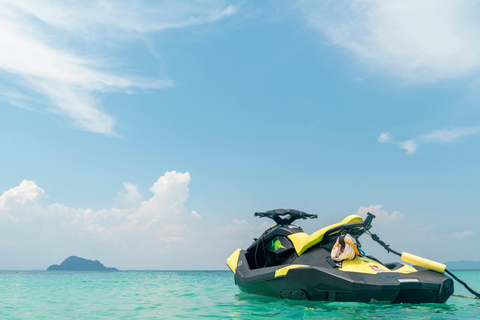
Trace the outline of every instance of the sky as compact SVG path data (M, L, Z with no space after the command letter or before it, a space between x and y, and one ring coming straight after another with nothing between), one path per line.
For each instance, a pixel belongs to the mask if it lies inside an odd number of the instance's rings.
M217 0L173 1L52 1L0 0L0 270L41 270L75 255L125 270L226 270L226 259L236 248L245 248L273 222L253 217L254 212L280 208L292 208L319 215L318 219L297 222L308 234L353 214L375 213L372 231L398 251L404 251L441 262L460 260L480 260L480 252L475 245L480 224L480 2L465 0L448 0L273 1L260 2ZM363 250L389 262L398 260L365 236L361 238Z

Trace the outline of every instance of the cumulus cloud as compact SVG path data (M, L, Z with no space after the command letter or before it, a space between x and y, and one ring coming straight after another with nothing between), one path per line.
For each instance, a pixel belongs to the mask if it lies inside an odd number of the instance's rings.
M298 5L310 25L321 32L332 43L344 49L360 62L371 70L383 72L412 82L433 81L455 78L478 72L480 65L480 7L475 0L409 0L403 1L383 0L337 1L314 1L304 0Z
M173 82L164 75L148 78L129 72L121 71L125 61L115 61L109 53L128 46L133 40L144 39L149 33L175 28L182 28L216 21L229 16L235 12L235 7L225 5L222 1L190 1L186 2L162 1L153 3L144 1L135 2L102 0L94 1L72 1L66 2L49 0L40 2L22 0L16 1L0 0L0 30L2 46L0 53L0 78L6 84L0 91L4 99L17 106L27 109L44 105L47 111L66 117L75 128L115 136L114 128L116 120L102 109L100 94L111 92L127 92L137 89L156 89L172 86ZM137 65L129 65L128 70L136 69ZM136 51L141 50L136 43Z
M356 214L361 216L364 220L367 216L368 211L369 212L375 215L375 222L384 223L396 222L400 221L404 219L404 215L399 211L394 211L390 214L386 211L382 209L382 205L372 205L368 207L360 206Z
M23 180L19 186L10 189L4 192L0 198L0 210L5 211L9 211L11 205L15 205L17 204L24 205L27 203L34 203L38 201L44 193L44 190L39 187L32 181Z
M27 221L31 220L33 215L38 214L42 214L41 208L41 199L44 194L44 190L40 188L32 181L23 180L19 186L12 188L4 192L0 198L0 218L2 215L12 221L19 221L17 220Z
M460 128L434 130L429 133L419 136L413 139L399 142L394 140L390 133L386 133L382 132L378 138L377 141L381 143L389 143L397 144L401 148L407 151L408 154L412 154L416 152L420 145L431 144L441 144L458 143L462 141L461 138L479 133L480 131L480 127L458 127Z
M151 194L145 201L132 205L95 210L87 207L79 208L60 203L48 203L45 190L33 181L24 181L0 194L0 269L44 269L53 263L59 263L68 256L75 255L91 259L98 259L104 264L122 269L221 269L225 267L225 260L237 247L247 247L258 233L245 219L234 219L228 224L219 226L213 221L207 221L203 227L198 221L203 218L196 210L188 210L185 205L190 193L189 185L191 180L189 172L169 171L157 179L150 188ZM128 193L136 197L138 186L125 183L122 193L126 198Z
M161 255L174 250L180 250L178 246L191 240L195 233L188 224L190 213L184 206L189 194L190 176L188 172L182 173L173 171L167 172L156 181L149 190L154 194L135 208L127 209L112 208L98 210L75 208L58 203L47 205L43 204L45 191L33 181L23 181L19 185L4 192L0 197L0 244L3 253L8 252L10 256L14 257L26 252L37 250L45 254L44 259L49 255L57 259L63 259L75 253L90 256L94 253L100 253L104 256L110 256L112 261L124 267L152 267L155 263L161 269ZM135 194L136 186L125 184L132 189L130 194Z

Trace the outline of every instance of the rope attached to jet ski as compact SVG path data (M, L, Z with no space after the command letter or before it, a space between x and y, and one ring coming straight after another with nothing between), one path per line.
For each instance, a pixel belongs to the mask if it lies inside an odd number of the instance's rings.
M457 277L451 272L449 270L445 269L445 273L446 272L454 279L461 284L471 293L476 297L463 296L461 295L455 295L455 296L471 298L480 299L480 293L479 293L475 291L471 288L464 282ZM373 238L371 239L378 243L388 251L386 252L391 252L396 255L402 257L402 254L392 249L375 234L370 233L367 229L366 231L364 232L368 234Z
M475 299L480 299L480 294L469 287L466 283L461 280L448 270L446 269L445 271L453 278L458 282L464 286L468 291L475 295ZM455 295L458 296L463 297L467 297L469 296Z
M402 254L390 248L391 247L384 242L375 234L373 234L368 231L365 232L370 235L374 241L378 243L387 250L388 253L392 252L393 253L396 255L401 257L402 255Z
M359 252L355 238L348 234L339 236L331 252L331 258L336 261L353 260L357 255L361 257L361 253Z

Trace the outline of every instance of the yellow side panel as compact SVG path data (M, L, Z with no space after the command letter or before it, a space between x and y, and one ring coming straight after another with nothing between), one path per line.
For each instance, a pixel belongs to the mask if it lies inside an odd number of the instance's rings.
M241 251L241 249L237 249L228 259L227 257L227 264L228 266L235 275L236 271L239 255Z
M357 256L352 260L344 260L342 263L342 267L338 270L349 272L355 272L362 273L375 274L383 272L391 272L389 269L376 261L366 257L361 257Z
M309 235L303 232L298 232L300 233L296 233L288 235L288 238L291 240L298 255L300 255L300 253L302 249L306 243L309 237Z
M364 221L363 220L360 216L356 215L349 215L344 219L340 222L321 229L313 233L308 237L307 241L300 251L297 251L298 255L299 255L303 254L306 250L322 241L325 233L326 232L331 229L345 224L356 223L361 223Z
M404 274L418 272L418 270L413 267L409 265L404 264L404 266L400 268L393 271L392 272L402 273Z
M291 269L305 267L310 267L307 265L298 265L294 264L282 268L275 271L275 277L285 276L288 272Z

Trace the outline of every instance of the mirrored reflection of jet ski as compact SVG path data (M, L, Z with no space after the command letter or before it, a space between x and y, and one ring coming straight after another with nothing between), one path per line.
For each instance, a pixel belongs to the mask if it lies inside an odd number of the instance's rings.
M374 215L369 214L365 221L358 215L350 215L338 223L328 226L308 235L298 226L291 224L298 219L317 218L317 216L296 210L277 209L265 212L256 212L255 216L273 219L276 224L269 228L245 250L237 249L227 260L227 264L234 274L235 282L243 292L286 299L303 300L398 303L443 303L452 295L454 288L452 279L444 274L445 266L426 259L403 253L411 260L403 259L412 263L425 266L430 269L396 262L384 264L372 256L365 256L357 239L363 234L369 232Z

